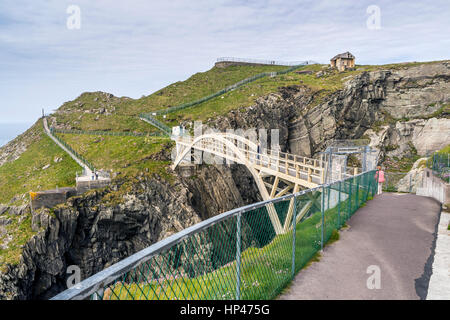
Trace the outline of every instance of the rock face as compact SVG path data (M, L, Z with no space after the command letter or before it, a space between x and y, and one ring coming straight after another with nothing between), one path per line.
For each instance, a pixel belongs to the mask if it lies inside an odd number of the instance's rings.
M292 86L288 88L281 88L279 92L257 100L254 106L241 110L231 112L226 116L211 121L208 125L220 130L257 128L280 129L279 140L281 149L305 156L312 156L325 148L325 143L331 139L357 139L375 132L371 129L379 122L387 122L386 128L382 128L374 139L378 141L378 148L391 144L403 145L407 142L412 142L419 154L440 149L448 143L450 135L450 120L446 114L438 111L450 101L450 62L440 62L396 70L386 70L362 73L346 82L343 89L334 93L322 103L310 108L310 104L316 96L306 86ZM397 151L398 154L405 152L404 148ZM419 119L405 119L415 117Z
M32 225L37 234L24 246L20 263L0 273L0 299L16 299L49 298L66 288L67 267L71 265L80 266L83 279L128 256L166 237L214 215L243 205L261 200L253 179L243 166L203 166L196 168L193 174L187 177L178 177L171 184L155 176L138 176L135 181L117 182L105 190L89 192L83 196L70 199L66 205L53 210L33 214ZM301 155L313 156L324 149L329 139L354 139L368 136L373 146L380 149L380 156L406 156L414 147L419 155L438 149L448 143L450 135L450 119L438 111L450 101L449 62L441 62L396 70L364 72L347 81L342 89L321 100L319 94L302 85L280 88L279 92L258 99L253 106L232 111L226 116L213 119L207 125L223 131L227 129L279 129L279 148ZM252 227L243 225L243 244ZM221 239L213 239L204 248L214 248ZM6 147L15 149L4 154L20 154L22 147ZM71 112L70 108L83 108L90 110L87 105L69 106L63 112ZM0 233L9 220L2 218ZM2 158L0 151L0 164L11 159ZM310 106L319 99L320 103ZM17 208L19 213L26 209Z
M200 221L199 217L189 204L192 195L179 181L172 185L153 178L142 178L133 186L133 190L125 194L120 204L109 204L104 202L110 192L91 192L84 196L70 199L66 207L55 209L53 215L45 211L32 217L32 226L35 231L39 231L26 245L23 251L21 262L15 266L9 266L6 272L0 275L0 299L15 299L48 298L65 289L66 270L69 265L81 266L82 278L89 276L143 248Z
M397 190L400 192L410 192L415 193L417 189L420 185L422 181L422 174L425 168L425 163L428 158L419 158L414 164L412 168L397 184Z
M0 299L47 299L66 289L67 267L71 265L79 266L84 279L146 247L201 221L219 213L256 201L256 187L247 186L248 196L243 200L234 181L232 174L241 176L235 180L247 183L241 175L243 168L237 168L205 166L197 169L193 177L177 178L175 182L169 183L156 177L142 176L125 188L131 188L125 194L121 195L119 204L109 200L112 194L121 190L125 186L115 185L103 191L92 191L81 197L70 198L66 205L55 209L53 213L46 210L32 215L32 229L37 233L24 247L20 264L8 267L5 273L0 273ZM8 224L7 219L2 219L1 224ZM219 245L212 240L210 246ZM24 208L15 208L19 211Z

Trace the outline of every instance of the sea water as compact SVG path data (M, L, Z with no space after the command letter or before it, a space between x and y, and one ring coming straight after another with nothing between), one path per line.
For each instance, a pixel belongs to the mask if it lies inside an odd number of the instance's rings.
M25 123L0 123L0 147L4 146L5 145L10 141L27 130L32 124L31 122L27 122Z

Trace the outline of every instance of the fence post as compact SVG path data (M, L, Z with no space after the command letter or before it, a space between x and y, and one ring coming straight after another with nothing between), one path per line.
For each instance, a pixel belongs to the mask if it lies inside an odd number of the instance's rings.
M325 219L324 213L325 195L325 188L326 187L322 186L322 198L321 213L322 217L321 230L321 251L323 251L324 243L324 217Z
M292 278L294 278L295 274L295 258L296 240L296 219L297 207L296 198L294 195L293 217L293 223L292 221L293 227L293 231L292 258Z
M241 218L242 212L237 213L237 222L236 243L236 300L240 300L240 277L241 269L240 271L241 265Z
M353 182L352 184L353 178L350 178L349 181L349 191L348 204L348 208L347 221L349 218L351 213L352 205L351 206L352 198L352 190Z
M359 176L358 178L357 176L357 181L356 196L356 209L360 208L359 207L359 196L360 180L361 176Z
M339 181L338 194L338 229L342 228L341 227L340 217L341 201L341 181Z

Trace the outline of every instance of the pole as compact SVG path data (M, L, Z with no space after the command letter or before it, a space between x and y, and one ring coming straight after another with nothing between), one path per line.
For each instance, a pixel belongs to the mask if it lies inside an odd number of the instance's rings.
M240 277L241 269L240 271L241 265L241 218L242 212L239 212L237 216L237 222L236 243L236 300L240 300Z
M292 278L294 278L295 274L295 258L296 240L296 221L297 205L295 196L294 195L293 221L293 235L292 254Z
M410 173L409 180L409 193L411 193L412 189L412 184L411 186L412 182L412 176Z
M324 221L325 215L324 217L324 212L325 192L325 187L322 187L322 198L321 213L322 217L321 230L321 251L323 251L324 243Z
M352 178L350 179L349 180L349 191L348 204L348 208L347 221L349 218L351 213L352 205L351 207L352 197L352 188L353 184L352 182L353 178Z
M357 177L357 186L356 190L357 188L356 199L356 207L358 210L359 206L359 201L360 181L361 176Z
M338 229L342 228L341 227L340 218L341 200L341 181L339 181L338 194Z

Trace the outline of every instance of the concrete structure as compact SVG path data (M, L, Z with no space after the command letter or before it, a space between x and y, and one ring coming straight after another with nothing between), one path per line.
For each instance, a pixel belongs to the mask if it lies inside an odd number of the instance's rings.
M64 187L66 188L61 188L50 190L35 192L30 192L31 206L32 210L43 208L52 208L59 204L64 203L71 197L77 195L77 188L72 188Z
M450 185L438 177L436 177L430 169L425 169L422 173L422 180L419 187L417 187L416 194L424 196L431 197L443 204L447 204L450 203Z
M353 55L349 52L345 52L337 55L330 60L331 67L336 68L340 71L344 71L347 69L356 67L355 66L355 56Z
M450 213L441 211L440 221L438 226L434 260L432 266L432 273L431 275L426 300L450 300L450 230L447 229L450 223Z
M78 178L76 182L76 188L70 187L66 187L49 190L34 192L30 192L31 204L32 210L43 208L52 208L59 204L65 203L69 198L75 196L80 195L91 189L97 189L109 186L111 180L108 178L100 178L100 176L98 180L91 180L87 179L83 176Z

